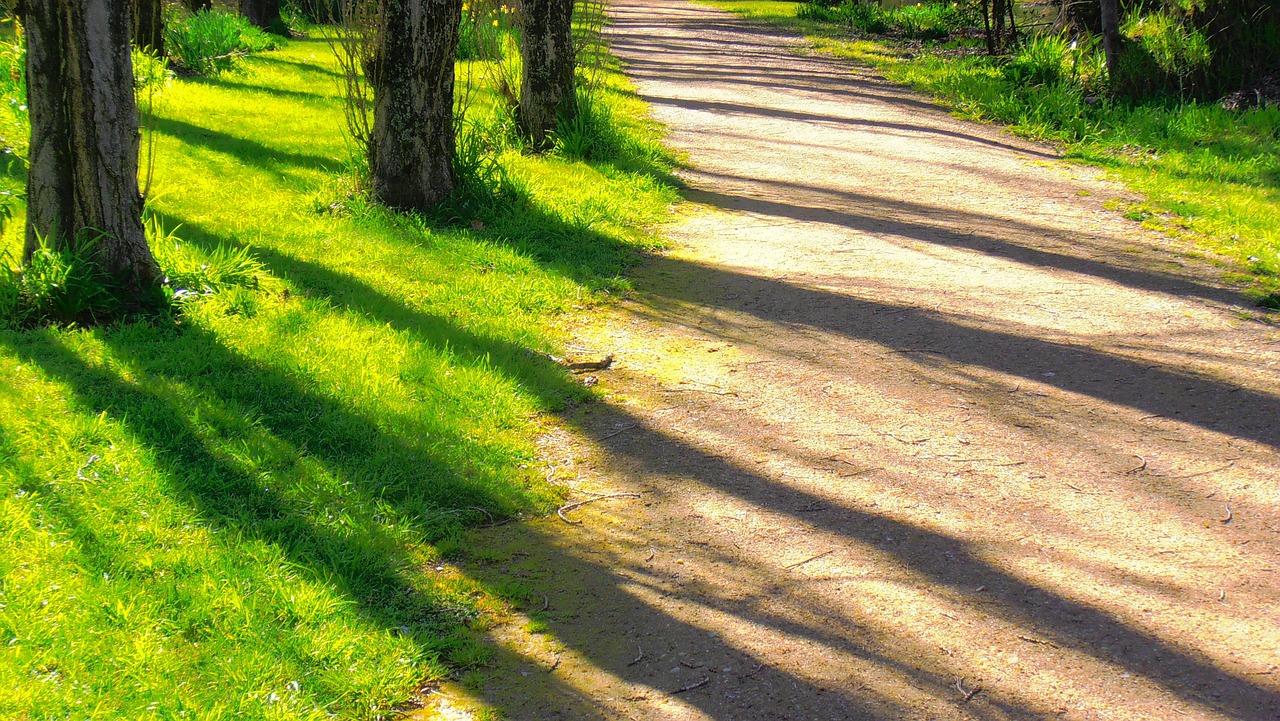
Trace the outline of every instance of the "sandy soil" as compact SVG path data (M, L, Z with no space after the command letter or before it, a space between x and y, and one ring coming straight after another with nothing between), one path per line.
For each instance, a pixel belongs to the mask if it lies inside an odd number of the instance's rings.
M515 719L1279 719L1280 707L1280 333L1255 319L1215 267L1102 207L1124 191L1056 160L1054 151L955 120L917 96L837 60L795 55L798 40L680 0L624 0L615 6L614 48L691 165L689 198L705 206L669 229L678 249L642 269L633 295L581 336L586 354L614 352L619 363L599 376L608 397L545 436L545 453L556 481L584 492L641 494L600 501L570 514L582 526L551 519L485 531L483 558L464 570L488 582L524 585L541 602L489 634L499 660L479 692L450 687L434 704L448 717L467 717L476 704L493 704Z

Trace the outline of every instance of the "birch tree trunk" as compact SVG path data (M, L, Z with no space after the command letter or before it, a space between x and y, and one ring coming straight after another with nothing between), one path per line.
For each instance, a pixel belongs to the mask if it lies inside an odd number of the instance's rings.
M366 71L375 93L374 121L369 144L369 158L373 195L381 204L404 210L426 210L440 203L457 185L452 161L455 141L453 122L454 61L461 15L461 0L381 0L377 45Z
M522 44L523 76L519 109L518 113L522 131L532 140L535 148L543 148L551 142L550 134L561 117L570 117L576 110L576 98L574 88L574 70L575 62L572 32L573 0L523 0L523 40Z
M24 257L29 260L42 239L54 247L69 248L87 237L99 238L95 250L97 262L120 283L123 291L141 294L157 282L160 272L148 248L141 218L142 203L137 177L139 126L134 94L130 39L134 28L131 0L26 0L21 11L28 44L27 74L31 137L27 189L28 211Z

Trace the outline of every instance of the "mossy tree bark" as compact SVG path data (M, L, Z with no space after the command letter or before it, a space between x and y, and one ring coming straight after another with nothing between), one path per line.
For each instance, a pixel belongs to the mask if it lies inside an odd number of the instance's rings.
M131 38L134 29L131 0L25 0L20 10L28 42L27 75L31 136L27 190L28 205L25 256L29 261L42 239L54 247L68 248L87 237L98 238L95 251L97 261L125 290L141 294L157 282L160 272L147 244L141 218L142 202L137 179L139 128L133 85Z
M240 12L254 25L270 32L283 35L288 33L288 29L281 17L280 10L280 0L240 0L239 4Z
M546 147L551 140L551 134L559 119L571 117L577 109L574 87L574 70L575 62L572 32L573 0L523 0L523 40L522 44L523 76L519 110L518 114L522 130L538 149Z
M365 72L374 90L374 120L369 143L369 158L373 195L382 204L403 210L426 210L440 203L457 186L453 162L455 137L453 123L454 85L454 63L461 12L461 0L381 0L377 44Z
M138 46L164 58L165 50L164 45L163 0L134 0L135 26L134 40Z

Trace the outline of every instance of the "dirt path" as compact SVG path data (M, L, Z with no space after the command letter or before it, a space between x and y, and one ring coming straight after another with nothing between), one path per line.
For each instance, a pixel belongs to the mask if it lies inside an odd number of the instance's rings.
M671 229L680 250L645 267L633 295L583 340L620 358L601 378L609 397L545 440L556 479L580 490L641 493L575 511L581 527L550 520L506 528L468 573L527 591L536 623L514 622L490 632L500 660L479 694L517 719L1280 719L1280 337L1274 328L1247 319L1236 295L1213 280L1218 271L1101 207L1121 190L1055 162L1052 152L952 118L914 95L837 61L792 55L795 40L677 0L624 0L615 7L614 45L677 147L690 155L690 198L709 207ZM452 689L439 702L461 715L463 690Z

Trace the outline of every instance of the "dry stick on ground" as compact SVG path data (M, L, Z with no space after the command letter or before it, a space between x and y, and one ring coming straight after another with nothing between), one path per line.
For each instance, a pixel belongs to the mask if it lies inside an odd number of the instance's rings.
M614 437L628 430L636 428L639 424L632 424L619 429L618 429L599 438L598 441L606 440Z
M632 492L618 493L601 495L588 499L565 504L557 510L557 514L563 521L572 525L581 525L582 521L575 521L571 520L564 515L567 512L588 504L603 500L617 498L641 498L640 494Z
M786 569L793 569L824 557L830 555L835 552L834 548L796 563L794 563L784 567Z
M638 654L636 658L625 665L629 666L633 666L639 663L644 657L643 648L638 646Z
M971 689L967 690L964 688L963 683L965 679L963 677L958 679L954 687L963 695L963 702L966 703L972 700L972 698L982 691L982 687L978 685Z
M696 689L702 687L710 682L710 677L707 677L700 681L670 692L670 695L675 695Z

